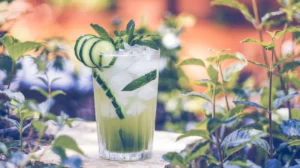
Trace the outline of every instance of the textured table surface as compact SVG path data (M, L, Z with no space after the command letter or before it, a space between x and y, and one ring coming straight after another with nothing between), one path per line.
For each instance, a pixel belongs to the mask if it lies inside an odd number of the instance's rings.
M82 156L84 168L134 168L159 168L163 167L168 164L162 157L165 153L173 151L180 151L185 148L186 145L193 142L198 139L196 137L192 137L187 139L180 140L179 142L174 142L179 135L179 134L160 131L155 131L154 136L153 153L152 158L143 161L129 162L122 162L105 160L100 158L98 154L98 148L96 128L96 122L76 122L72 128L65 127L59 134L68 135L74 138L80 147L84 152L86 156ZM58 163L60 159L49 150L43 157L41 161L48 163ZM56 130L55 126L51 126L49 131L51 132ZM75 154L70 152L69 155L73 155Z

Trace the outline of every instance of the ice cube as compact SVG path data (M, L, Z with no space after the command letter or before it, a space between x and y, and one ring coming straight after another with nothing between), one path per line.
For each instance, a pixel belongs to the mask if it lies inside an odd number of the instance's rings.
M140 88L139 89L138 93L137 94L140 99L145 100L147 101L152 99L156 97L157 95L157 85L155 85L155 81L153 81Z
M124 71L123 72L119 72L119 73L115 75L110 78L108 86L112 91L114 93L120 97L131 97L135 95L136 91L122 91L125 86L129 84L129 83L133 81L133 77L128 73Z
M137 61L138 57L134 56L131 56L126 55L122 56L119 56L116 61L114 65L111 67L117 68L121 70L127 69L129 67L134 63Z
M146 107L146 105L142 102L137 100L133 100L129 106L130 107L126 108L125 112L127 116L135 116L139 115L143 112L145 111Z
M137 61L128 68L128 71L133 74L137 76L138 77L140 77L152 71L157 69L159 64L158 60L156 60L148 61L144 59L140 59Z

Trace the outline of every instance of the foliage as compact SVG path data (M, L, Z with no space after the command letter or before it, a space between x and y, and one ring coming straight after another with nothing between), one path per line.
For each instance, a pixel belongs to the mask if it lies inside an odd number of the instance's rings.
M225 74L222 70L221 63L228 59L233 59L237 60L235 55L225 53L226 50L214 51L216 56L208 58L207 62L198 60L198 58L193 58L185 60L177 65L179 67L187 65L195 65L206 69L209 79L202 79L193 83L206 87L207 91L200 93L193 91L182 95L185 97L189 96L201 99L208 102L202 106L207 112L206 119L198 124L196 130L190 130L178 137L177 141L190 136L197 136L202 137L202 140L192 145L180 153L172 152L165 155L167 160L173 165L179 165L179 167L193 167L195 162L200 163L204 167L260 167L257 165L263 165L263 167L297 167L297 161L294 156L299 154L299 130L299 120L296 113L297 109L293 109L293 99L300 94L297 91L289 92L290 89L297 90L296 77L297 73L298 61L293 58L299 53L296 51L289 55L277 54L275 49L282 46L282 42L275 41L278 39L283 40L287 34L293 34L293 41L297 41L296 33L300 31L300 27L293 25L296 19L300 9L299 2L291 1L279 1L281 8L277 11L271 12L264 15L261 19L256 19L259 17L255 0L253 1L254 16L249 11L248 7L238 1L232 0L213 0L211 5L218 5L230 7L240 11L244 16L246 20L250 22L261 35L264 30L271 36L272 42L265 42L261 37L259 40L248 38L240 42L245 43L253 43L258 45L263 49L264 63L255 62L244 58L239 60L240 68L235 68L239 71L243 69L248 63L264 68L268 73L268 86L260 90L250 91L249 84L246 82L241 85L231 78L224 78ZM283 19L284 28L279 31L270 31L269 29L276 23L282 23ZM260 95L260 102L256 103L249 100L252 95ZM221 107L216 104L218 97L223 100L226 107ZM233 109L228 103L230 98L233 98L233 103L237 106ZM255 153L256 157L252 158L247 155L248 152ZM252 114L246 114L242 112L246 110L252 110ZM269 59L267 56L267 51L272 55ZM288 109L279 113L285 106ZM230 81L234 89L231 90ZM282 114L287 117L281 118Z
M48 124L47 120L53 120L58 126L57 132L62 129L62 127L66 125L70 126L75 119L69 119L63 112L61 116L55 116L50 113L51 108L55 103L54 98L59 95L65 95L64 91L58 90L52 91L52 86L55 81L59 80L59 78L50 79L48 73L48 68L50 63L46 60L40 61L40 57L47 57L47 53L49 54L47 46L42 46L42 43L30 42L22 42L11 36L3 36L0 40L8 55L0 56L3 57L11 58L12 62L9 67L10 71L6 71L8 75L10 77L7 89L0 91L0 100L6 107L6 114L0 118L8 122L10 127L15 128L19 133L19 140L10 140L6 141L0 145L2 151L0 155L5 158L2 163L5 165L12 165L16 167L33 167L41 164L39 161L48 148L44 148L41 154L37 155L36 152L42 144L43 138L48 128ZM9 89L10 84L14 75L9 75L14 73L16 69L15 65L17 61L21 59L21 56L32 57L37 66L39 70L38 79L45 85L46 90L33 85L32 89L38 91L46 100L40 103L33 100L26 99L22 93L17 91L13 91ZM84 154L72 138L63 135L59 136L55 137L53 142L48 142L53 151L61 151L55 153L60 156L61 160L60 165L52 165L49 167L57 167L64 166L77 167L81 165L81 159L78 157L68 157L65 152L66 148L72 150L80 154ZM30 141L31 137L26 137L24 132L28 130L37 132L38 136L33 145L30 145ZM41 56L37 57L33 57L26 53L36 48L43 48L41 51ZM3 130L2 141L5 133Z

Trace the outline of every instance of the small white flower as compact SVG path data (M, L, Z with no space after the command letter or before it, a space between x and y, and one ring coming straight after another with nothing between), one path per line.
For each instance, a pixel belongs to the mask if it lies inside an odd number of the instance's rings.
M291 55L293 51L293 41L289 40L287 41L285 41L282 45L282 51L281 51L284 56L289 55Z
M180 43L180 41L178 37L173 33L166 33L163 38L162 40L162 44L168 49L174 49L178 47L179 47Z

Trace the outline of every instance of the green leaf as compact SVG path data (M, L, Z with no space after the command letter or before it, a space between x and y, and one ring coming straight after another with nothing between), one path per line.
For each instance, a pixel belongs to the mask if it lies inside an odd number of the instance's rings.
M249 39L246 39L240 42L243 43L252 43L257 44L261 46L266 50L272 50L274 49L276 44L274 42L268 43L257 40L251 38L247 38Z
M25 55L26 53L43 45L42 43L33 42L29 41L24 42L14 43L15 44L11 45L6 48L10 56L15 61L19 60L20 57Z
M247 61L255 65L268 69L268 66L265 64L260 63L251 61L252 60L249 60Z
M264 25L269 21L267 20L269 20L274 17L282 15L286 12L280 10L278 11L270 12L265 14L261 19L261 24Z
M135 44L143 46L146 46L151 48L157 50L160 48L158 46L154 41L150 40L137 40L139 41L135 41Z
M221 147L225 149L232 147L236 147L242 145L243 145L246 143L250 143L254 145L258 146L269 152L270 147L269 147L268 143L265 143L266 141L260 138L262 138L267 137L269 134L265 132L263 132L259 130L249 128L243 129L245 128L241 129L240 129L233 132L232 133L225 137L221 144Z
M35 120L31 121L31 123L35 129L42 133L43 134L44 134L47 128L48 128L46 124L43 122L38 120Z
M207 140L210 140L209 133L205 130L192 130L185 132L185 133L177 138L176 141L178 141L184 138L192 136L197 136L202 137Z
M284 64L281 70L281 73L285 73L289 71L291 71L300 66L300 60L296 60L294 61L288 62Z
M184 159L181 155L176 152L170 152L164 155L163 156L164 160L165 160L169 162L173 165L177 165L181 167L182 168L186 168L186 166L187 168L186 163Z
M283 57L285 58L281 58L279 61L274 64L273 63L272 70L273 70L279 65L283 63L286 59L291 58L289 57Z
M231 65L226 69L225 70L223 74L224 81L228 82L229 80L230 82L231 77L235 74L243 69L247 64L248 63L242 63L238 62L240 63L235 63Z
M37 86L33 86L29 89L32 90L34 90L38 92L43 95L43 96L47 98L48 96L48 92L47 92L43 89Z
M96 24L90 24L93 29L104 39L102 40L111 41L111 39L107 31L102 27Z
M66 95L66 93L64 91L60 90L55 90L57 91L53 91L51 94L52 99L53 98L59 95Z
M7 154L8 149L7 148L5 144L6 143L0 142L0 154Z
M207 67L207 72L210 79L214 84L217 84L218 82L218 75L219 73L217 68L211 65L209 65L208 69Z
M227 158L234 154L238 151L239 151L244 148L247 144L248 143L246 143L239 145L239 146L228 149L227 148L224 150L226 157L223 159L225 160L229 159Z
M194 84L201 86L207 87L208 85L214 83L209 79L200 79L202 80L193 81Z
M121 90L124 91L132 91L137 89L143 86L156 79L157 77L157 71L155 70L152 71L134 80L127 85Z
M11 36L5 36L1 38L0 37L0 42L5 46L3 47L7 48L12 45L19 42L18 40Z
M250 106L258 108L265 109L266 111L267 108L254 102L246 101L234 101L232 102L236 105L240 105L238 104L243 105Z
M130 20L126 27L126 31L128 36L128 44L132 44L131 43L134 37L135 24L133 20Z
M196 92L190 92L188 93L180 95L182 96L186 96L184 97L189 96L194 96L200 98L201 98L210 102L211 102L210 97L207 95L202 93Z
M300 120L300 109L292 109L291 111L293 119Z
M177 67L188 65L196 65L200 66L205 67L205 63L200 59L196 58L192 58L184 60L176 66L179 66Z
M9 90L3 90L5 91L0 91L0 94L4 94L5 95L11 100L13 100L19 103L23 103L25 101L25 97L24 96L21 92L17 92Z
M234 59L234 60L239 59L236 55L232 54L222 54L224 55L220 55L219 58L219 63L221 63L227 60Z
M213 5L221 5L229 7L234 8L240 11L244 16L250 23L253 23L254 20L252 15L250 13L247 7L243 4L237 1L233 0L214 0L210 3Z
M201 156L205 156L208 154L206 153L209 148L209 146L210 142L208 141L203 141L205 142L201 142L190 151L187 152L185 159L185 161L189 163L190 162L193 160L194 160L200 157Z
M285 34L289 33L293 33L300 32L300 28L292 26L293 27L290 27L277 33L276 38L278 39L285 35Z
M272 159L268 160L266 164L266 168L282 168L281 162L279 160L275 159Z
M300 146L300 140L298 139L290 141L288 143L289 146Z
M300 120L291 120L293 119L284 121L283 122L280 126L280 128L283 134L289 137L300 137Z
M62 135L58 137L54 140L54 141L52 145L52 148L56 148L69 149L74 151L80 154L84 155L83 151L79 148L77 144L74 140L74 139L66 135Z
M224 122L216 118L206 118L204 121L200 122L197 126L198 129L202 130L206 130L210 133L211 133L220 127Z
M7 118L7 121L13 125L15 127L16 127L19 132L20 132L20 125L18 121L13 119Z
M274 109L277 109L283 104L290 99L298 95L300 95L300 92L296 92L291 94L290 94L286 96L278 98L274 100L273 105Z

